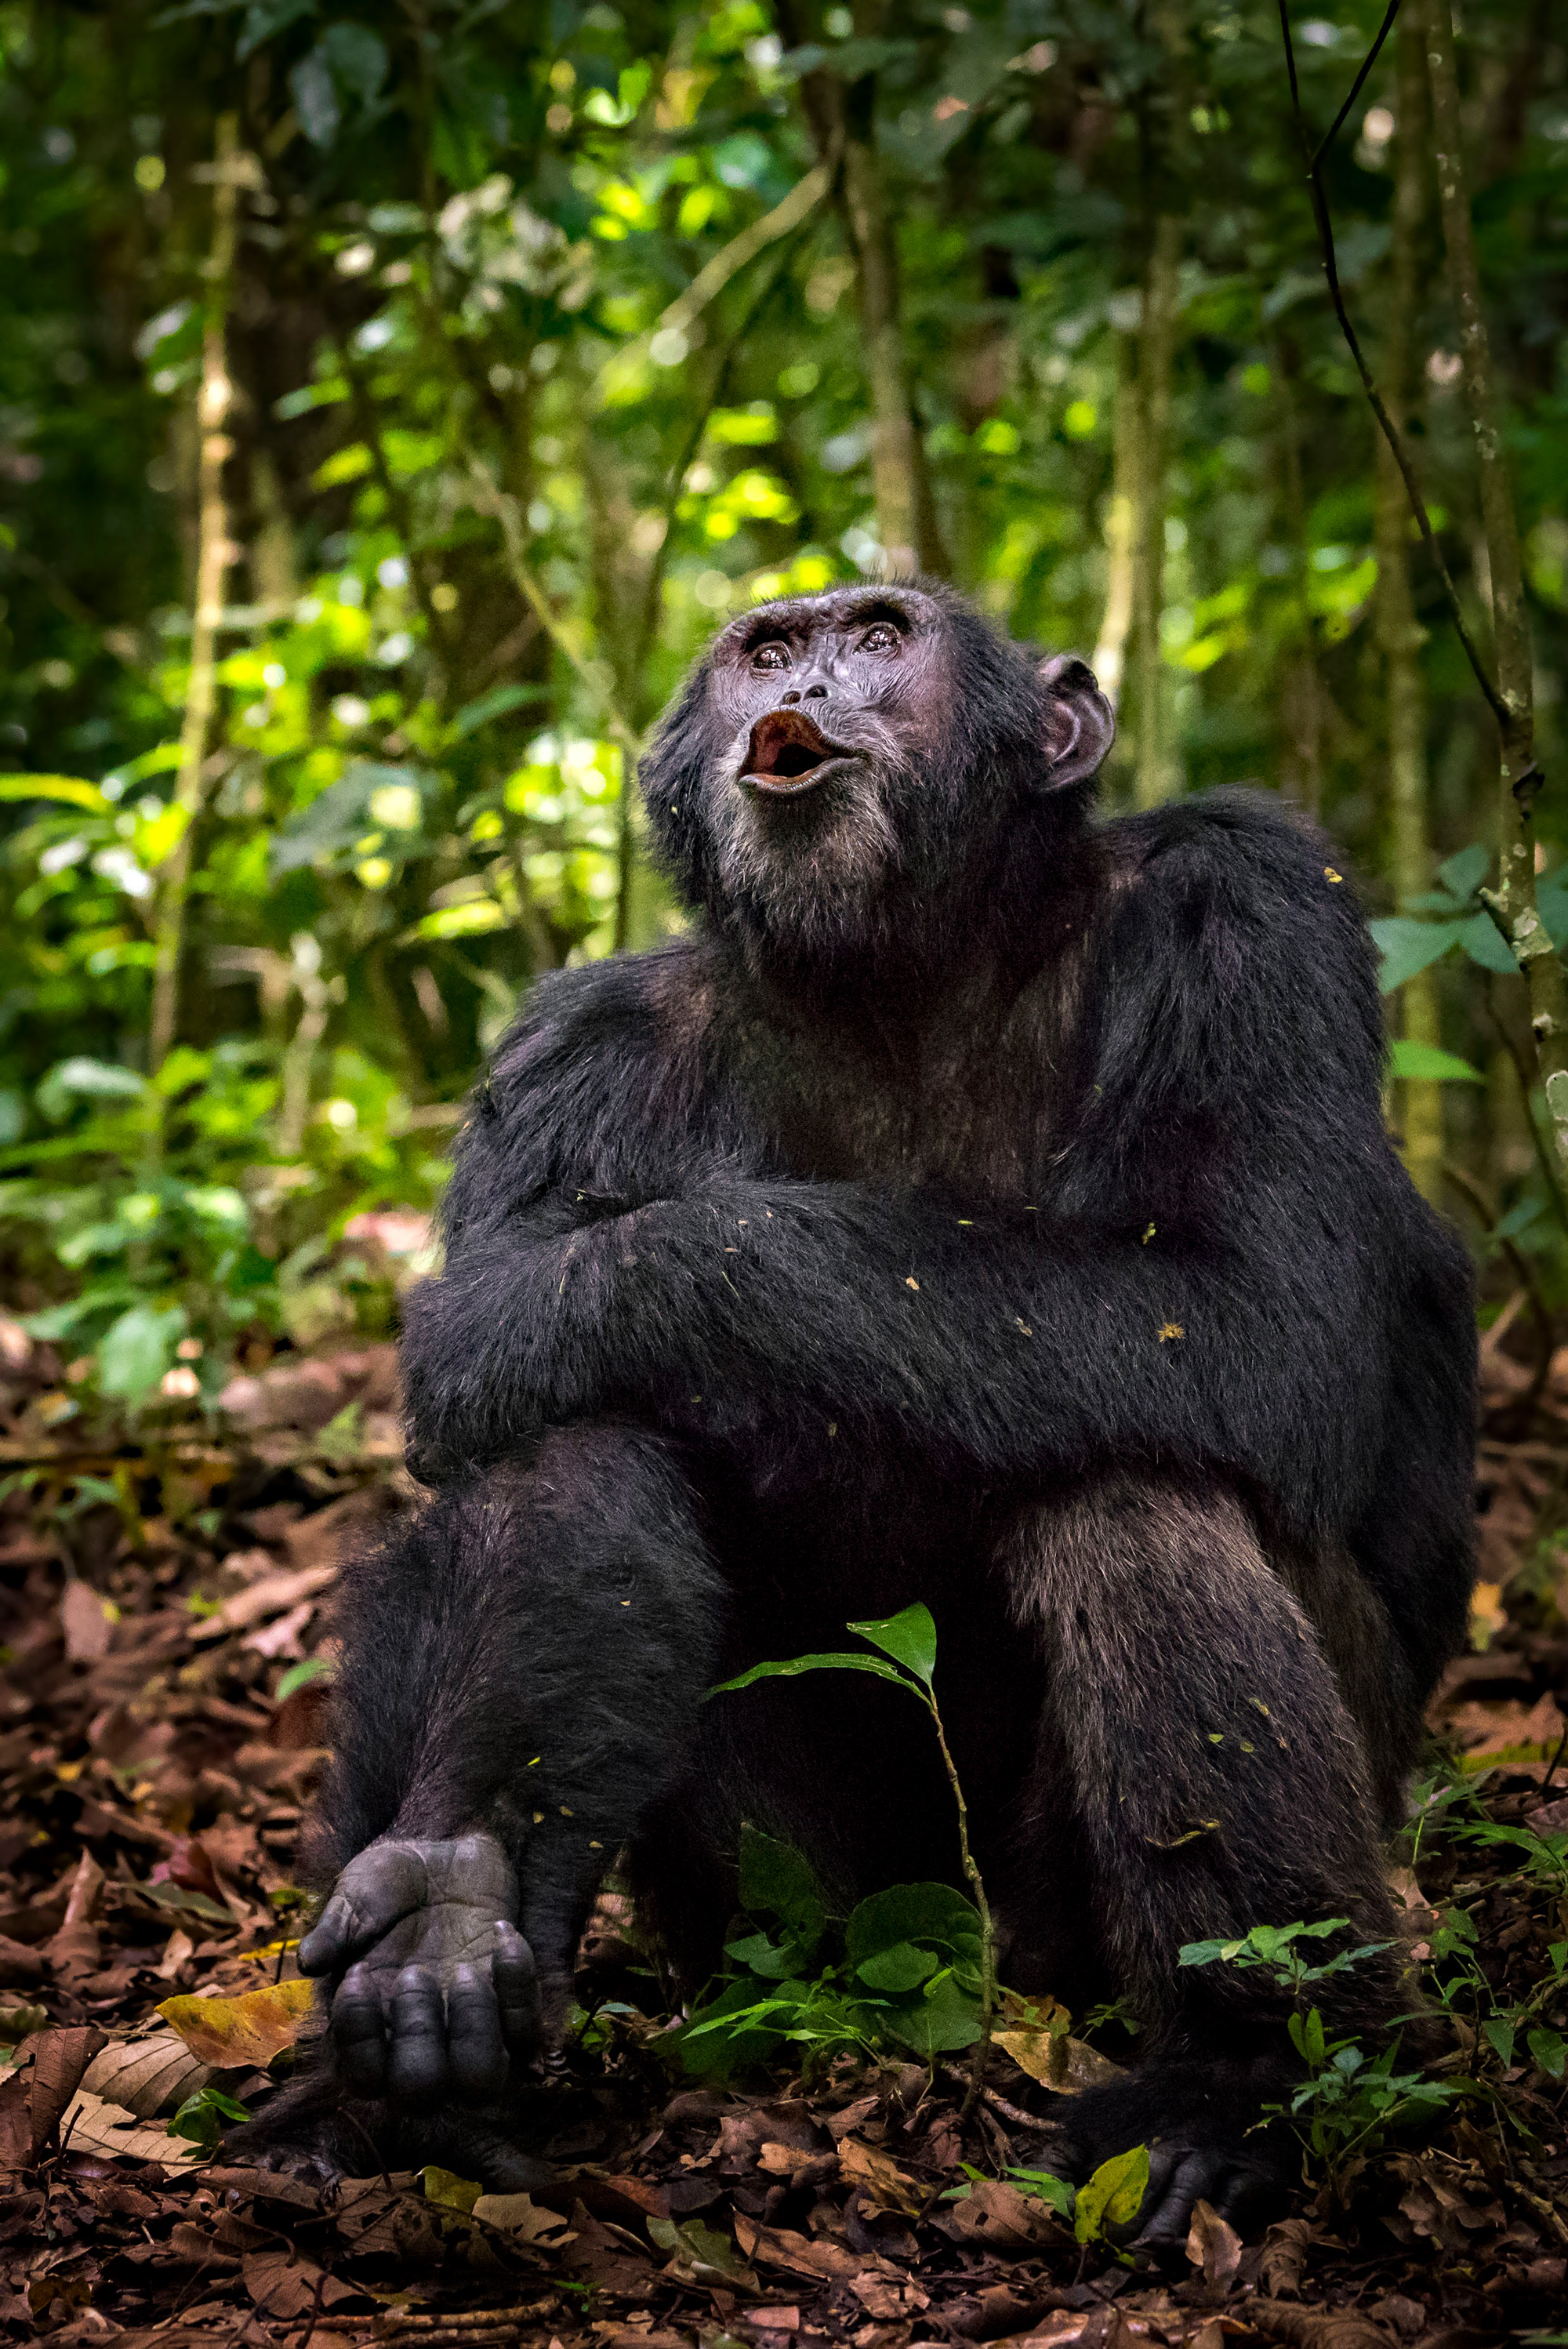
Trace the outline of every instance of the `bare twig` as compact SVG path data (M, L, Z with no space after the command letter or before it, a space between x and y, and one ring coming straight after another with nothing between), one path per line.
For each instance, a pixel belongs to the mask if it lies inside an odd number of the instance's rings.
M1508 711L1470 632L1458 595L1435 535L1400 433L1377 388L1347 311L1338 276L1335 238L1322 177L1323 166L1336 134L1398 13L1399 0L1393 0L1374 46L1328 136L1314 150L1302 106L1286 0L1277 0L1294 113L1305 161L1312 207L1323 253L1326 278L1335 313L1365 391L1399 472L1424 544L1439 577L1449 616L1480 688L1501 728L1506 725Z
M637 757L640 736L618 706L608 670L580 646L573 631L554 611L526 561L524 527L516 499L501 489L481 458L469 455L469 471L476 491L476 503L500 524L507 571L551 638L599 702L607 724L629 762Z
M607 359L589 396L596 407L634 371L656 334L672 331L685 336L728 283L769 245L802 224L831 189L837 171L837 157L828 157L807 173L778 205L748 226L709 261L646 332Z

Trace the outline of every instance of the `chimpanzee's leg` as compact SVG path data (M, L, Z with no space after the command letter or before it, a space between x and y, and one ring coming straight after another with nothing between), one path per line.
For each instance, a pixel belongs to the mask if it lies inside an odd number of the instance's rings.
M707 1554L686 1484L666 1446L640 1431L585 1424L548 1433L531 1466L496 1468L441 1495L346 1574L338 1618L345 1648L334 1702L334 1763L315 1827L314 1875L336 1888L300 1953L304 1971L330 1976L335 2090L378 2101L372 2131L415 2106L423 2125L450 2102L490 2106L565 2022L575 1944L602 1874L676 1771L717 1656L724 1587Z
M1123 1475L1023 1513L1004 1539L1002 1559L1017 1619L1036 1638L1047 1683L1041 1759L1024 1806L1039 1819L1043 1848L1059 1847L1059 1812L1070 1804L1088 1871L1091 1928L1105 1971L1140 2018L1145 2054L1127 2084L1064 2102L1060 2120L1080 2165L1088 2167L1137 2142L1156 2140L1142 2230L1153 2241L1182 2240L1198 2196L1246 2218L1278 2178L1279 2155L1251 2131L1262 2103L1279 2095L1294 2069L1285 2026L1291 2002L1263 1970L1177 1964L1184 1942L1240 1937L1255 1925L1347 1917L1351 1932L1313 1949L1319 1960L1354 1941L1393 1940L1361 1741L1304 1609L1271 1569L1245 1511L1220 1487ZM1329 2029L1376 2026L1398 2006L1398 1969L1392 1956L1370 1957L1311 1991ZM1030 1941L1029 1894L1008 1919L1016 1946ZM1054 1887L1044 1880L1036 1895L1045 1924Z

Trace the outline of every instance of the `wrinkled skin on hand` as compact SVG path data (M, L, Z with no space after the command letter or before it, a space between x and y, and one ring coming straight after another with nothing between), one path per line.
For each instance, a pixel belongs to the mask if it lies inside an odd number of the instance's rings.
M516 1872L498 1840L477 1831L450 1840L386 1839L367 1847L343 1870L320 1918L299 1949L302 1973L341 1977L331 1998L330 2029L343 2078L354 2094L407 2098L450 2095L468 2102L490 2102L538 2054L542 2036L536 1971L532 1955L517 1925L520 1894Z

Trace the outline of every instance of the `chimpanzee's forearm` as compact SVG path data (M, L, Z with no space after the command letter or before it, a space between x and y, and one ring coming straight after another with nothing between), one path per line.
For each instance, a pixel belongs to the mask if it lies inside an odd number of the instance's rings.
M1377 1398L1385 1378L1376 1271L1346 1239L1343 1281L1325 1281L1322 1235L1312 1260L1293 1247L1290 1201L1268 1201L1274 1233L1255 1228L1266 1205L1236 1189L1225 1240L1205 1245L1181 1232L1119 1235L995 1209L969 1216L928 1193L738 1179L531 1244L514 1221L493 1237L469 1232L443 1278L414 1296L405 1361L418 1441L450 1458L493 1455L519 1429L621 1402L628 1409L678 1420L695 1398L773 1393L811 1402L842 1423L892 1419L913 1438L995 1475L1077 1466L1109 1456L1153 1456L1233 1467L1309 1515L1330 1505L1343 1523L1377 1448Z

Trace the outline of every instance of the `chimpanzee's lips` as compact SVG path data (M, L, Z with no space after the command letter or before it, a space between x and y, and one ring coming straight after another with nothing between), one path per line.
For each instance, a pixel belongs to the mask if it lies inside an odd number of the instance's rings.
M769 713L752 728L740 781L746 789L775 797L795 796L806 792L823 781L835 762L858 754L828 740L814 722L799 709L786 709Z

